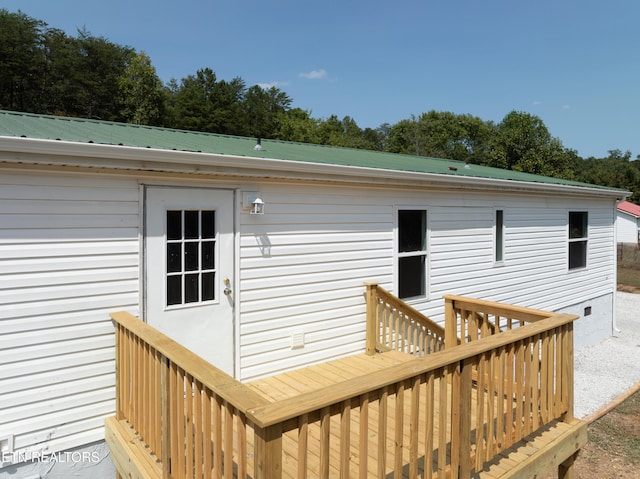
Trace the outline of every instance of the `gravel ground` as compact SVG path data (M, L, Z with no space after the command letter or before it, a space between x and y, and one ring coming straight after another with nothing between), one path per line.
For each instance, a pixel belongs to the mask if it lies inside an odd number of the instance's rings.
M575 353L575 404L574 413L576 417L583 418L598 410L629 389L640 380L640 294L617 292L616 301L616 322L617 330L613 336L595 345L586 347Z

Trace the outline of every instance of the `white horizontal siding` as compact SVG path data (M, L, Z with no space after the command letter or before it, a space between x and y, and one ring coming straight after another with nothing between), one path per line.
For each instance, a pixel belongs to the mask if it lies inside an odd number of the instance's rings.
M617 243L629 243L638 244L638 234L640 230L640 220L629 214L617 211L617 216L616 225Z
M113 328L107 313L116 310L138 311L139 295L138 236L139 222L139 189L136 181L75 176L2 174L0 178L0 423L1 435L12 434L16 451L56 451L103 439L103 419L114 412L114 347Z
M390 291L395 283L394 258L394 210L404 207L425 207L428 211L428 298L412 301L413 306L437 320L443 320L443 294L458 294L551 310L557 310L582 301L612 293L614 264L612 203L607 200L560 199L527 195L498 195L462 192L450 193L381 190L371 191L336 188L310 188L306 190L293 186L274 189L264 187L261 192L267 204L265 216L241 215L240 262L241 267L240 356L242 379L250 379L360 351L364 344L364 281L378 281ZM589 211L588 267L582 270L568 271L568 211ZM504 210L505 236L504 262L495 264L494 225L496 208ZM305 333L305 347L291 350L291 335Z
M392 275L393 221L393 205L357 191L337 189L334 194L327 194L320 188L263 189L267 204L265 216L241 215L240 262L241 311L240 340L241 378L246 379L359 352L364 344L364 327L363 282L370 280L389 281ZM295 333L305 333L304 349L291 350L291 335Z

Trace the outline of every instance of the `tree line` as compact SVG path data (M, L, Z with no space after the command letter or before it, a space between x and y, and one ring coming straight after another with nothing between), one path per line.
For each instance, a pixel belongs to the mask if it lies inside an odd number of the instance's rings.
M612 149L605 158L583 158L552 135L539 117L525 112L511 111L498 124L472 115L432 110L391 124L385 123L376 128L361 128L349 115L341 119L334 115L322 119L313 117L310 111L295 107L287 93L276 87L247 86L243 78L219 79L211 68L206 67L179 80L173 79L165 84L159 78L149 56L130 47L116 44L103 37L96 37L83 28L71 36L23 13L0 9L0 109L45 114L91 118L171 128L347 147L443 158L633 190L631 201L640 202L640 160L632 158L631 152Z

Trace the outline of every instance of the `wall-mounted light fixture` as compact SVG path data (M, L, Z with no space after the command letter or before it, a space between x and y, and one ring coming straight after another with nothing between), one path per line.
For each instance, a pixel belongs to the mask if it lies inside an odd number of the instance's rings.
M261 197L261 194L258 192L243 192L243 209L253 215L263 215L264 213L265 204Z
M263 215L264 213L265 202L259 197L258 197L256 198L255 198L251 205L251 207L250 214L255 215Z

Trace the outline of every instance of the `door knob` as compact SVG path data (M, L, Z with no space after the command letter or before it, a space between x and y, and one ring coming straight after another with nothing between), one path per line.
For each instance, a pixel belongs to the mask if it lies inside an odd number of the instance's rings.
M230 287L230 280L227 278L224 279L225 288L223 292L226 296L229 296L232 292L231 288Z

